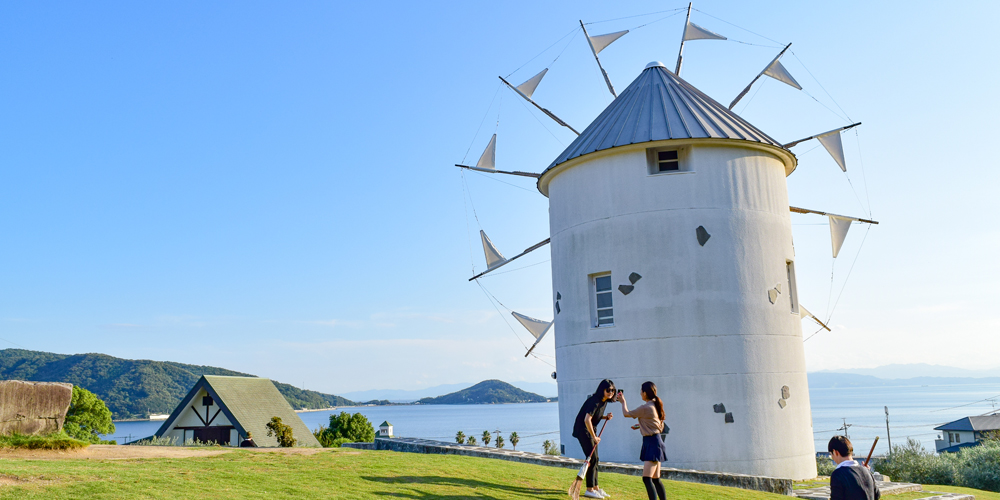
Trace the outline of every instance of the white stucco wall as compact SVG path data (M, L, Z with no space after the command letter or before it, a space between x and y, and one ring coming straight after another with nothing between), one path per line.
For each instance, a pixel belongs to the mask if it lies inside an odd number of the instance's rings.
M205 419L205 408L202 404L203 398L208 395L207 391L201 390L172 423L162 436L176 439L178 444L183 444L185 440L184 430L176 427L200 427L204 425L201 419ZM212 427L233 425L223 412L215 413L219 411L219 405L217 401L209 408L208 415ZM239 446L238 433L235 429L230 432L230 445ZM194 433L189 429L187 433L187 439L192 439ZM196 408L199 415L194 414Z
M715 145L689 145L682 158L687 172L649 175L645 148L664 144L649 144L592 154L548 178L553 289L561 295L559 314L554 315L561 439L569 456L584 458L572 433L573 421L581 404L603 378L612 378L634 408L642 403L638 389L646 379L656 383L666 407L668 461L665 466L803 479L816 476L809 400L799 314L791 312L786 261L794 261L784 164L773 154L756 149ZM628 428L634 421L622 418L617 402L607 407L616 417L604 432L599 454L604 461L637 463L642 436ZM615 325L611 327L592 328L590 275L611 271ZM643 276L627 297L616 289L633 271ZM711 236L703 248L696 240L696 228L703 225ZM723 414L713 413L713 405L723 403L735 422L725 423ZM779 407L782 385L791 391L784 408ZM773 305L767 291L780 284L781 292Z

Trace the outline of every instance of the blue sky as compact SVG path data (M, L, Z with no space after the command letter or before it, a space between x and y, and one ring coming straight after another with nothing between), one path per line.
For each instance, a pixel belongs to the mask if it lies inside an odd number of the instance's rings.
M178 361L227 367L331 393L380 388L409 389L490 378L546 382L553 367L522 354L529 334L503 318L468 276L484 267L477 231L481 226L507 256L548 237L547 204L529 179L460 175L453 163L475 162L494 130L498 133L499 168L540 172L574 138L499 86L498 74L518 84L547 66L552 67L534 97L580 131L611 101L577 23L610 20L587 26L591 34L634 29L600 54L613 83L622 91L652 59L674 65L684 15L631 16L686 7L682 2L341 3L321 2L32 3L0 5L0 232L0 347ZM801 165L788 181L792 205L876 218L882 225L854 226L836 264L830 257L829 231L822 216L793 215L800 303L825 318L835 303L831 333L822 333L805 343L809 370L919 362L976 368L993 367L1000 344L996 283L1000 282L997 184L1000 180L991 137L997 135L995 2L970 3L958 9L931 2L697 2L691 21L736 40L688 42L682 77L726 103L779 51L777 42L794 42L783 62L807 92L770 80L759 83L735 110L778 140L789 141L859 120L865 124L844 136L848 176L815 143L795 147ZM542 319L552 318L548 256L544 249L522 260L527 268L482 280L507 307ZM539 349L543 361L553 362L549 339Z

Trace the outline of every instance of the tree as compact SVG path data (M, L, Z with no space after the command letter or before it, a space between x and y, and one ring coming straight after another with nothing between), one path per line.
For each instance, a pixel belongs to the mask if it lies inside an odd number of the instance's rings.
M516 451L516 447L519 441L519 437L517 433L518 432L512 432L509 437L509 440L511 444L513 449Z
M488 431L483 431L482 435L482 439L483 445L484 446L488 447L491 441L492 437L490 431L486 430Z
M103 401L90 391L74 385L72 391L71 404L67 412L65 422L63 426L65 433L71 437L91 443L102 443L101 434L111 434L115 432L115 426L112 420L112 414Z
M560 455L560 451L555 443L549 440L545 440L543 443L543 453L547 455Z
M469 436L467 439L466 444L470 445L471 446L475 446L477 445L477 441L475 437L476 436Z
M464 444L466 439L463 431L458 431L455 438L457 443L460 444Z
M499 435L496 438L496 447L499 448L503 448L504 446L504 440L503 436Z
M280 447L293 447L297 441L293 437L293 431L290 425L282 423L281 418L274 415L266 426L268 430L267 435L276 437Z
M372 425L364 415L360 413L356 413L352 415L345 412L341 412L336 415L331 414L329 418L329 427L322 429L317 438L324 447L340 447L333 442L339 440L342 442L374 442L375 432Z

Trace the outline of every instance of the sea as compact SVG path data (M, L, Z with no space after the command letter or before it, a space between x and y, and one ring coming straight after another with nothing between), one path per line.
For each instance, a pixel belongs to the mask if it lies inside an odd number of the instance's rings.
M905 444L908 437L916 440L929 450L934 451L934 439L941 434L932 428L965 417L1000 411L1000 384L924 385L880 387L822 388L810 389L815 444L817 451L826 451L826 443L832 435L844 433L843 426L847 424L847 433L860 454L863 449L866 454L876 436L880 438L875 450L876 455L887 453L890 440L894 446ZM491 405L411 405L346 407L329 410L299 412L299 415L309 428L315 430L321 425L328 425L330 416L342 412L363 414L376 428L384 421L391 423L397 436L431 439L452 442L458 430L481 441L483 431L503 435L508 449L510 432L517 432L520 439L516 449L541 453L545 439L559 444L558 403L526 403ZM153 435L164 422L160 421L116 421L116 432L105 437L121 443ZM886 407L888 411L889 429L886 429Z

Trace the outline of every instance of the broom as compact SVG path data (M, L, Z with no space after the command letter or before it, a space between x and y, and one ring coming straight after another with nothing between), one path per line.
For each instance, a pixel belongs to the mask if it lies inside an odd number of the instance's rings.
M583 484L584 478L588 470L590 459L596 451L597 447L596 445L585 461L573 483L568 490L570 497L574 500L579 500L579 495ZM604 421L597 437L599 438L607 424L607 420Z
M863 465L867 467L874 451L876 445L880 437L876 436L871 449Z

